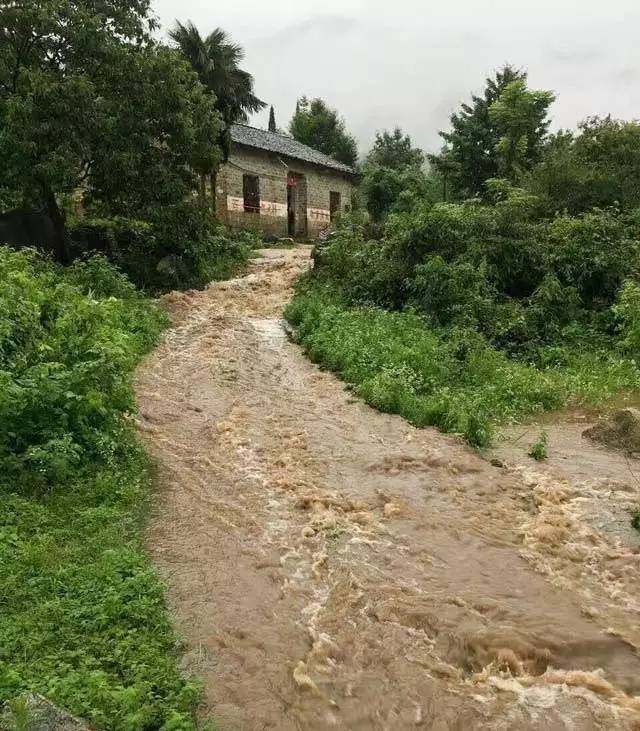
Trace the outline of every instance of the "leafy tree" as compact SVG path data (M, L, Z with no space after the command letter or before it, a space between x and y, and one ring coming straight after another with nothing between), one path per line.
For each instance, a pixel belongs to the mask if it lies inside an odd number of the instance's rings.
M507 64L496 73L495 77L487 78L484 92L481 96L472 95L471 103L462 104L461 109L450 117L452 131L440 133L446 144L441 154L430 158L433 165L442 174L446 188L445 199L462 199L483 196L485 180L499 176L499 164L495 149L503 135L490 118L489 109L503 91L511 82L519 80L526 81L526 73Z
M547 116L549 107L555 99L554 93L548 91L527 89L525 79L517 79L506 85L498 97L489 107L489 120L501 136L495 146L497 157L499 173L506 178L513 179L517 172L531 166L540 159L544 140L547 133L550 121Z
M340 118L336 110L329 108L323 100L319 98L311 100L304 97L298 100L295 113L290 122L289 131L295 139L347 165L355 166L358 158L357 145L355 138L347 132L344 120Z
M275 118L275 114L273 104L270 108L269 116L268 129L269 131L274 133L277 132L277 127Z
M543 148L541 160L532 170L519 173L519 181L522 186L540 199L547 213L551 215L556 212L566 212L573 214L588 210L596 204L592 175L588 167L577 156L575 146L575 135L569 131L560 131L549 137Z
M80 182L91 157L91 140L97 120L87 112L96 98L96 91L90 70L105 62L112 63L117 44L110 42L116 33L127 39L147 38L152 24L146 20L147 2L104 3L99 13L91 2L79 6L64 0L50 0L43 2L3 3L0 20L0 158L5 184L16 190L25 203L46 205L59 233L59 258L65 258L63 230L65 224L55 196L71 190Z
M416 199L424 198L427 194L427 178L419 167L407 167L401 170L381 166L368 164L365 168L361 189L367 209L374 222L381 222L392 212L399 209L408 210Z
M222 122L213 105L213 100L177 51L161 45L131 52L128 64L112 69L111 89L127 89L112 99L109 123L104 129L93 156L94 168L87 197L101 213L124 215L153 219L159 209L179 203L195 188L194 171L202 177L218 167L222 154L216 140L222 128ZM134 144L122 145L118 143L126 137Z
M578 134L563 131L551 136L545 145L541 162L531 171L521 177L521 184L543 200L548 213L567 212L571 214L582 213L596 207L618 206L625 211L640 207L640 123L593 117L580 124Z
M192 72L174 54L154 43L150 35L157 25L149 14L149 0L95 0L78 4L71 0L28 0L2 7L0 23L0 161L5 185L16 191L25 204L46 205L61 235L58 258L66 258L63 217L58 200L82 187L108 207L118 208L129 199L139 206L158 206L192 188L191 168L209 164L216 155L211 135L220 128L210 100Z
M575 141L576 158L589 169L594 201L593 205L598 206L611 205L615 202L623 208L632 208L640 206L640 122L615 120L608 117L604 119L593 117L581 123L579 135Z
M402 133L401 128L397 127L392 132L386 131L376 133L376 138L365 162L369 165L374 165L389 168L395 170L402 170L408 167L421 167L424 163L424 153L418 148L413 147L410 136Z

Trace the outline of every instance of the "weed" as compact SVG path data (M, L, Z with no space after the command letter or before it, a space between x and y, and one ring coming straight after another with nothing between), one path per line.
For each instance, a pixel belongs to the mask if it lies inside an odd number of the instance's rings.
M546 461L548 458L548 451L549 441L547 431L542 431L537 442L533 444L529 452L529 456L538 461Z
M32 722L30 710L28 704L28 696L20 696L9 701L7 705L9 717L8 721L10 725L10 731L31 731L32 727Z

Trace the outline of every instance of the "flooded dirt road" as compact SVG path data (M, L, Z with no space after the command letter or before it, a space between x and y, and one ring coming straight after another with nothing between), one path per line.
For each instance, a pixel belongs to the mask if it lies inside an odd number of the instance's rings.
M398 417L381 414L354 400L335 376L318 371L286 337L280 319L294 278L308 266L308 248L264 252L244 278L214 285L204 292L172 294L164 298L176 325L138 372L139 429L158 465L159 501L148 537L148 547L168 584L169 601L186 646L185 668L200 675L206 684L202 717L214 719L219 730L359 729L640 729L640 558L637 545L593 519L592 503L602 476L567 474L524 458L497 468L455 439L431 430L416 430ZM640 502L638 482L607 475L607 501Z

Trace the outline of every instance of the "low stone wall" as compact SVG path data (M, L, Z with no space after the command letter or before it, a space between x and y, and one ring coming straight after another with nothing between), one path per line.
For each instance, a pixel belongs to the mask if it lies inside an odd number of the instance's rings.
M0 731L13 731L24 728L30 731L92 731L90 727L83 721L63 710L41 695L34 694L14 701L14 705L6 704L0 711Z

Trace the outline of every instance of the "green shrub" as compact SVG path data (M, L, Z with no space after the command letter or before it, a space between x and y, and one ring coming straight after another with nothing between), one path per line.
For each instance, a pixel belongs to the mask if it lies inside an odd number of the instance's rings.
M635 274L638 264L640 226L629 212L623 216L614 211L596 211L574 218L562 216L550 221L536 219L532 197L509 186L504 199L491 206L475 202L460 204L423 204L389 218L382 241L365 241L362 226L341 225L323 251L318 274L341 291L347 302L380 306L390 310L418 309L436 325L463 324L476 327L496 346L513 355L531 356L532 348L563 341L565 328L574 323L611 336L616 328L611 306L623 280Z
M16 698L29 691L42 694L101 728L123 731L162 729L195 729L193 714L199 688L181 678L161 586L140 542L140 521L147 510L150 482L146 457L136 441L127 414L135 409L130 373L141 356L153 345L165 323L165 316L102 257L94 257L62 270L32 253L0 249L0 606L0 699Z
M385 246L378 241L365 239L365 225L354 216L345 218L339 231L331 234L327 242L316 248L314 255L314 272L317 277L331 282L334 287L339 287L346 298L355 303L377 304L391 308L398 308L402 302L402 285L404 274L402 268L389 254Z
M415 266L426 261L428 256L439 255L447 261L452 261L466 251L469 243L469 224L474 218L476 208L472 205L436 204L425 203L408 212L392 216L387 224L386 235L389 242L389 254L401 264L408 276Z
M89 219L78 222L70 231L76 253L96 251L103 253L125 273L137 287L151 291L167 291L173 289L200 288L214 280L227 278L246 262L250 252L258 240L254 234L244 233L229 237L223 228L214 221L209 210L196 201L189 201L159 209L152 221L146 222L120 218L110 219Z
M574 321L578 320L580 316L581 299L576 288L571 286L563 286L554 275L547 275L529 299L525 311L525 332L529 334L529 340L533 339L544 342L558 342L562 339L564 328Z
M593 309L611 305L624 279L637 270L640 243L631 237L623 218L614 212L594 211L575 218L564 216L558 217L549 224L547 234L550 269L565 286L574 287L586 308Z
M619 390L638 388L640 381L636 359L640 351L640 288L633 282L626 284L613 307L621 283L636 274L640 247L638 217L631 212L595 211L575 217L559 216L551 221L539 218L539 199L505 181L493 180L489 187L493 205L472 201L459 204L418 203L387 218L381 240L366 240L364 226L353 217L343 222L317 254L313 274L304 278L288 312L310 357L341 374L368 402L380 409L400 413L416 424L434 424L446 431L463 432L474 445L488 442L493 426L540 410L605 399ZM617 334L622 334L622 353L615 347Z
M151 290L162 288L158 275L157 267L164 254L158 243L152 224L144 221L122 218L112 219L84 219L71 228L71 236L76 254L84 255L96 252L102 253L123 270L137 287Z
M622 336L620 346L627 353L640 361L640 286L634 281L626 281L620 291L617 301L612 310L618 322Z
M470 262L447 263L440 255L428 258L427 263L416 266L413 277L407 284L407 304L428 316L437 325L444 326L452 324L468 326L476 326L490 319L494 308L492 292L483 269L475 267Z
M98 299L113 297L124 300L128 300L140 298L140 294L133 283L115 266L104 256L96 253L76 261L64 271L63 276L64 280L78 287L84 295L91 296Z
M428 186L426 177L419 166L411 165L398 170L375 164L370 164L365 167L362 183L361 191L367 210L374 222L382 222L393 210L410 210L415 202L426 195Z

